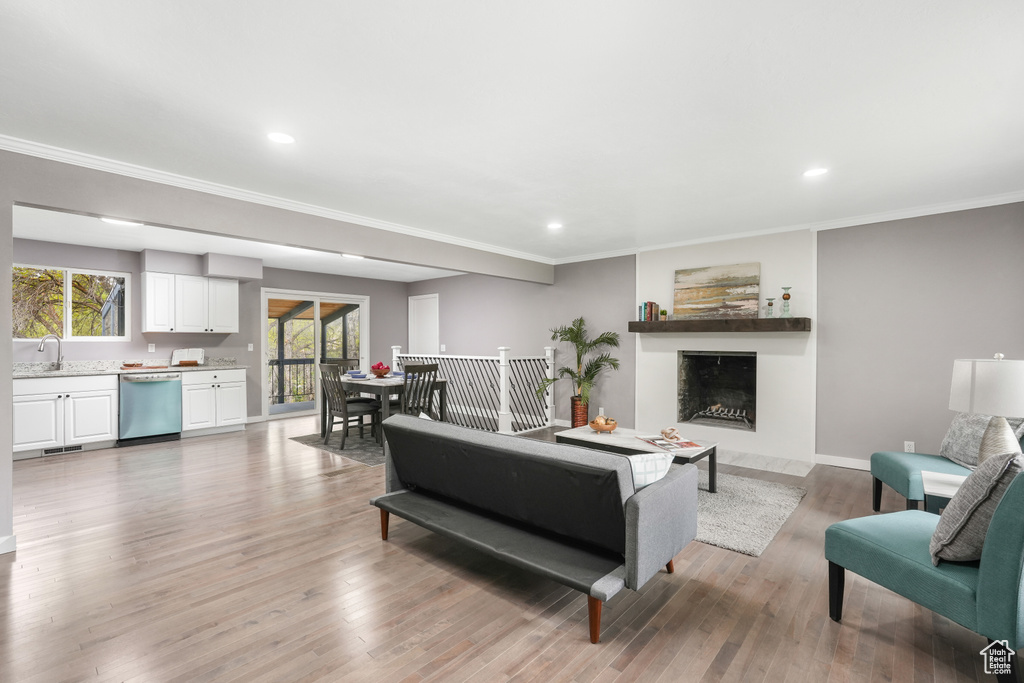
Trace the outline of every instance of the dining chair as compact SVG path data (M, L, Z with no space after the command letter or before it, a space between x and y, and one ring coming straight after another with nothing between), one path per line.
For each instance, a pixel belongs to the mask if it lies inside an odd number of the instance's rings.
M340 359L334 360L330 363L338 365L343 374L351 370L355 370L359 369L360 359ZM360 395L358 392L347 392L346 394L350 403L354 402L371 403L379 403L373 398Z
M324 391L327 399L326 426L324 444L328 443L335 423L340 420L342 424L340 448L343 450L348 430L353 424L351 420L357 419L360 430L360 438L363 438L364 418L368 414L371 418L371 435L375 434L377 418L379 414L379 404L354 400L349 400L341 382L341 370L337 364L321 364L320 368Z
M404 365L404 382L400 405L401 413L415 415L425 414L434 419L433 406L433 401L438 368L438 364Z

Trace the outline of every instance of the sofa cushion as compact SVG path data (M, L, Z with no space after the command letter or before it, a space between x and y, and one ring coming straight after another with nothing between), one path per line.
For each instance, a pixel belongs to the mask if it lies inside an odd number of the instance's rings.
M396 415L384 422L384 429L395 474L404 488L427 491L464 504L621 554L625 552L625 502L634 492L629 462L621 456L592 450L464 428L446 423L421 420L410 416Z
M994 512L1009 485L1022 470L1022 459L1018 452L990 457L970 474L944 509L930 542L930 552L933 564L938 565L940 559L958 562L980 560L985 537Z
M983 435L992 416L980 414L957 413L941 444L939 454L944 457L964 467L974 469L978 464L978 456ZM1009 418L1007 421L1019 441L1024 437L1024 418Z

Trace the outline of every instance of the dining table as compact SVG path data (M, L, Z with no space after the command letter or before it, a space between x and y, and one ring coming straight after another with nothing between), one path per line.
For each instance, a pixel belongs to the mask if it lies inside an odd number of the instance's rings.
M359 379L347 375L342 375L341 384L346 392L375 395L381 402L381 421L386 420L390 415L390 402L393 397L400 397L404 390L404 378L391 375L382 378L370 377ZM437 378L434 384L434 389L437 394L438 416L441 422L446 420L447 386L447 379ZM326 435L327 409L327 403L326 396L321 395L321 436ZM378 441L382 443L382 434L378 434Z

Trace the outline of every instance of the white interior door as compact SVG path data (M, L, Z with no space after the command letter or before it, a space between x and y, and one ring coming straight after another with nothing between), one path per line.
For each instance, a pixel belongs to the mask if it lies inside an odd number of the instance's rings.
M409 296L409 337L408 354L435 355L439 353L439 301L438 294Z

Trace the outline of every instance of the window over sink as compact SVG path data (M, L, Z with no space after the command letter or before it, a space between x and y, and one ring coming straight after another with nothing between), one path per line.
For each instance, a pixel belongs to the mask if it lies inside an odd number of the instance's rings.
M66 340L130 341L130 273L25 265L14 265L12 276L12 318L14 339L39 339L48 334L55 334Z

